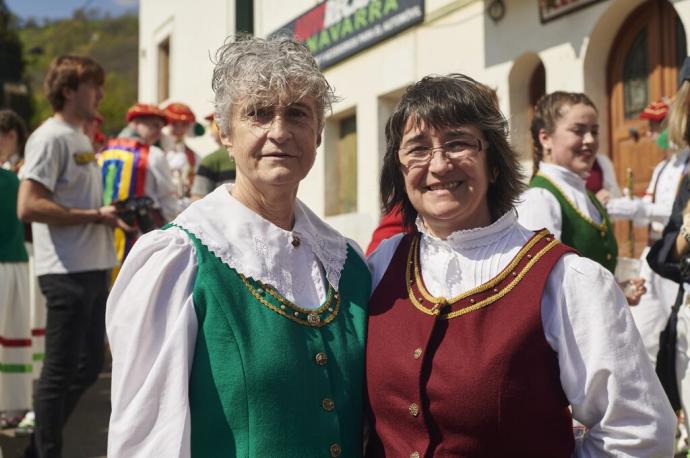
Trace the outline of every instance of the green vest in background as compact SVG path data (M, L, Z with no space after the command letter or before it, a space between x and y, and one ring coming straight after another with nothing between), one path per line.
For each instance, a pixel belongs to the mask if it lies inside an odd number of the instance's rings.
M18 220L17 213L17 199L19 184L19 180L15 173L0 168L0 262L28 262L28 257L24 242L24 225Z
M198 268L193 291L193 298L198 324L198 331L189 385L189 397L191 416L191 449L193 458L224 457L362 457L364 360L367 313L366 309L371 287L370 273L362 259L349 247L337 294L331 287L325 304L316 311L305 310L294 306L272 289L242 275L225 264L193 235L187 232L196 249Z
M560 190L557 185L541 174L537 174L531 179L529 187L546 189L554 195L560 204L562 220L561 242L574 248L583 256L591 259L597 262L613 273L617 262L618 248L611 224L605 209L594 195L587 191L588 196L599 212L602 217L602 224L597 224L577 209L574 205Z

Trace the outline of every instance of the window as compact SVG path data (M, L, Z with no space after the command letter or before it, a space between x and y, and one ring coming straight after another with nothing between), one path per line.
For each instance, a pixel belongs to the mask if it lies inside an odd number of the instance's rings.
M338 131L337 143L334 148L327 148L325 158L326 178L325 182L326 202L325 212L326 216L355 212L357 208L357 143L356 116L352 115L337 121Z
M169 37L159 43L158 48L158 103L162 102L168 99L170 95L170 39Z
M646 29L643 29L634 40L632 45L625 58L623 70L624 96L624 115L626 119L636 119L648 103L648 57L647 52L648 46Z

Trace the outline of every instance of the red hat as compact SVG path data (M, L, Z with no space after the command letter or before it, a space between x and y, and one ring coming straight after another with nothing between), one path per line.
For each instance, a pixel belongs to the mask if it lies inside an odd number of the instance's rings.
M660 122L664 120L667 115L669 107L667 103L662 100L650 103L640 114L640 119L646 119L650 121L656 122Z
M153 116L161 118L165 123L167 120L165 113L159 108L156 105L140 103L137 103L128 109L126 117L127 122L131 122L134 119L138 117L149 116Z
M180 103L170 103L164 110L166 116L169 122L179 121L193 123L195 122L195 116L190 107L184 104Z

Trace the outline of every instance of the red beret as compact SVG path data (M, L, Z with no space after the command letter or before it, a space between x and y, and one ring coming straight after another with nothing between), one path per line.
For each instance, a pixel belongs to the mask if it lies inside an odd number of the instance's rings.
M138 117L149 116L153 116L161 118L165 123L167 120L165 113L159 108L156 105L140 103L137 103L128 109L126 116L127 122L131 122L134 119Z
M668 111L668 104L662 100L650 103L640 114L640 119L646 119L650 121L656 122L660 122L664 120L667 115Z
M181 121L185 122L194 123L195 121L195 116L190 107L184 104L180 103L170 103L164 110L166 117L167 115L168 122Z

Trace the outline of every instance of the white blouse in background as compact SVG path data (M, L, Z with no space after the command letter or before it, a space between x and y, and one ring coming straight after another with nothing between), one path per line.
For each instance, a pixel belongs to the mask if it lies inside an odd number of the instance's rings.
M188 235L175 226L167 230L148 233L138 240L126 260L108 299L106 314L106 326L113 357L111 398L112 408L108 441L108 456L133 458L158 456L186 458L190 456L190 421L188 386L198 328L192 293L197 272L196 250ZM326 299L328 282L337 290L342 270L346 261L348 241L314 214L298 200L295 204L295 224L292 231L282 230L247 208L231 196L229 188L223 185L201 200L190 205L173 223L191 232L223 262L244 275L272 286L283 296L303 308L318 308ZM300 239L297 248L292 244L295 238ZM359 249L352 241L352 248Z
M541 313L546 341L558 355L561 385L572 407L573 417L591 429L576 446L575 457L669 457L673 455L676 418L651 365L629 312L627 303L611 274L597 263L574 254L566 254L555 266L548 278L541 302ZM423 280L429 292L435 296L452 297L486 282L497 275L514 257L534 233L519 225L514 211L510 211L490 226L453 233L444 241L429 234L418 219L417 225L421 232L420 257ZM402 238L401 234L384 241L368 260L372 273L374 290L381 280Z
M547 229L560 240L562 228L562 215L559 202L551 192L543 188L530 188L522 194L516 207L520 224L531 230ZM602 223L602 216L587 194L586 183L580 176L565 168L557 165L541 162L539 172L555 184L577 209L597 224Z

